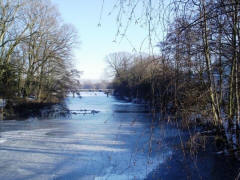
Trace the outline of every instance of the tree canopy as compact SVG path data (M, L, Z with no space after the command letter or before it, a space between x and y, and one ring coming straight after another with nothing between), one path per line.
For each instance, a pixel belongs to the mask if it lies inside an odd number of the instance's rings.
M11 98L26 98L30 96L35 98L38 102L56 100L64 96L68 91L75 91L75 87L79 85L79 78L80 72L72 68L72 49L78 44L76 31L72 25L64 24L61 19L58 10L52 5L50 0L16 0L2 0L0 3L0 54L0 97L8 99Z

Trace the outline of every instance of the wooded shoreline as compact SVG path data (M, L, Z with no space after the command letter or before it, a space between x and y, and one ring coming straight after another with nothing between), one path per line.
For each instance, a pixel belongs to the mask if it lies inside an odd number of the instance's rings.
M26 102L20 101L22 102L16 101L10 101L3 109L3 113L1 110L0 114L1 114L3 118L2 120L24 120L31 117L41 117L41 111L46 108L49 109L55 105L60 104L60 102L47 102L43 103L37 102Z
M142 17L137 15L136 21L139 22L138 18L148 23L150 49L154 47L150 45L153 35L162 21L165 22L164 15L157 7L161 7L166 8L171 16L170 21L166 20L167 31L162 40L155 46L159 48L159 53L146 54L144 53L131 53L123 52L110 54L105 58L114 75L112 86L119 95L134 98L142 98L167 116L169 112L174 113L175 119L181 119L181 123L184 123L186 127L193 128L196 121L206 124L209 130L214 130L214 136L217 142L220 139L225 146L225 154L231 153L238 158L240 157L240 84L239 78L240 72L240 27L239 14L240 6L239 1L223 1L219 0L213 1L203 0L198 3L194 1L172 1L166 4L161 0L145 3L141 0L139 2L130 4L124 3L118 8L121 10L128 10L131 14L127 14L122 13L119 23L127 19L132 20L132 16L137 14L136 9L142 8L146 15ZM200 139L209 136L207 135L199 135Z
M73 68L72 63L72 49L78 45L76 32L72 26L64 23L61 20L58 11L50 1L41 0L37 1L31 0L15 1L9 0L11 1L0 1L0 86L0 99L7 99L8 103L12 102L25 101L25 102L32 101L42 103L56 102L65 97L68 92L76 92L80 85L79 78L81 72Z

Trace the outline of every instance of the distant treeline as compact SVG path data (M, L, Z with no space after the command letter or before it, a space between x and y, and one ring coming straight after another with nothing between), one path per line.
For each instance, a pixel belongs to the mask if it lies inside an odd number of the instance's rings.
M222 143L227 144L228 150L238 154L240 147L240 87L240 20L239 16L240 10L240 1L207 0L195 1L173 1L168 4L169 9L168 13L172 15L168 22L168 32L163 41L159 42L158 46L160 51L159 55L134 55L126 53L117 53L109 55L107 58L108 63L115 73L115 77L112 84L117 94L121 96L127 96L131 98L141 98L146 100L154 107L163 112L173 112L177 115L180 115L181 119L187 119L189 123L200 120L213 126L216 133L221 135ZM164 2L162 0L147 2L140 0L138 4L132 3L123 3L119 8L124 11L130 21L142 23L138 19L144 20L149 28L149 39L154 34L157 29L156 23L161 15L161 11L155 7L156 3L160 5ZM136 6L141 6L146 16L137 18L135 12Z
M73 47L77 44L76 39L76 33L73 27L70 25L62 23L61 18L56 8L52 5L50 0L1 0L0 3L0 98L7 99L26 99L30 97L39 102L44 102L57 101L63 97L69 91L75 91L75 87L79 85L78 79L80 72L71 67L72 51Z

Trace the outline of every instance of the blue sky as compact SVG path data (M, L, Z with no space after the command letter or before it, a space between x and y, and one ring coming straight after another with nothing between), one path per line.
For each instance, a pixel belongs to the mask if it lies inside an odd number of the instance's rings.
M74 25L78 32L80 42L80 46L74 50L75 62L76 68L84 72L81 79L85 79L96 80L106 79L106 75L104 72L104 70L107 66L104 60L104 57L109 54L115 52L127 51L128 52L133 52L133 47L140 51L140 47L147 33L144 29L134 25L130 26L128 30L127 35L121 42L119 37L115 43L114 41L117 30L116 13L109 16L108 15L112 8L114 4L115 0L105 0L102 18L101 19L101 27L98 26L102 4L102 0L52 0L54 4L56 4L61 14L62 18L65 23L69 23Z

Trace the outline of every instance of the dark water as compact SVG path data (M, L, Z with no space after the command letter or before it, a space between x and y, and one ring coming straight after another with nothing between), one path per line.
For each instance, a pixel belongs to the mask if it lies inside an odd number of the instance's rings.
M222 162L213 155L207 155L203 154L201 157L202 162L198 161L196 164L199 168L189 159L184 158L183 154L176 149L179 145L179 136L184 136L184 132L173 127L165 122L161 123L156 123L151 114L147 113L144 105L138 105L118 100L112 97L108 97L101 93L85 93L82 98L77 98L67 97L66 104L73 114L67 118L47 118L41 119L35 118L31 118L25 121L0 121L0 179L9 180L21 179L25 180L38 179L62 179L99 180L156 179L219 179L218 173L215 172L215 167ZM184 171L186 164L190 173ZM100 113L91 113L93 110ZM219 177L224 179L224 175ZM82 113L84 109L86 113Z

